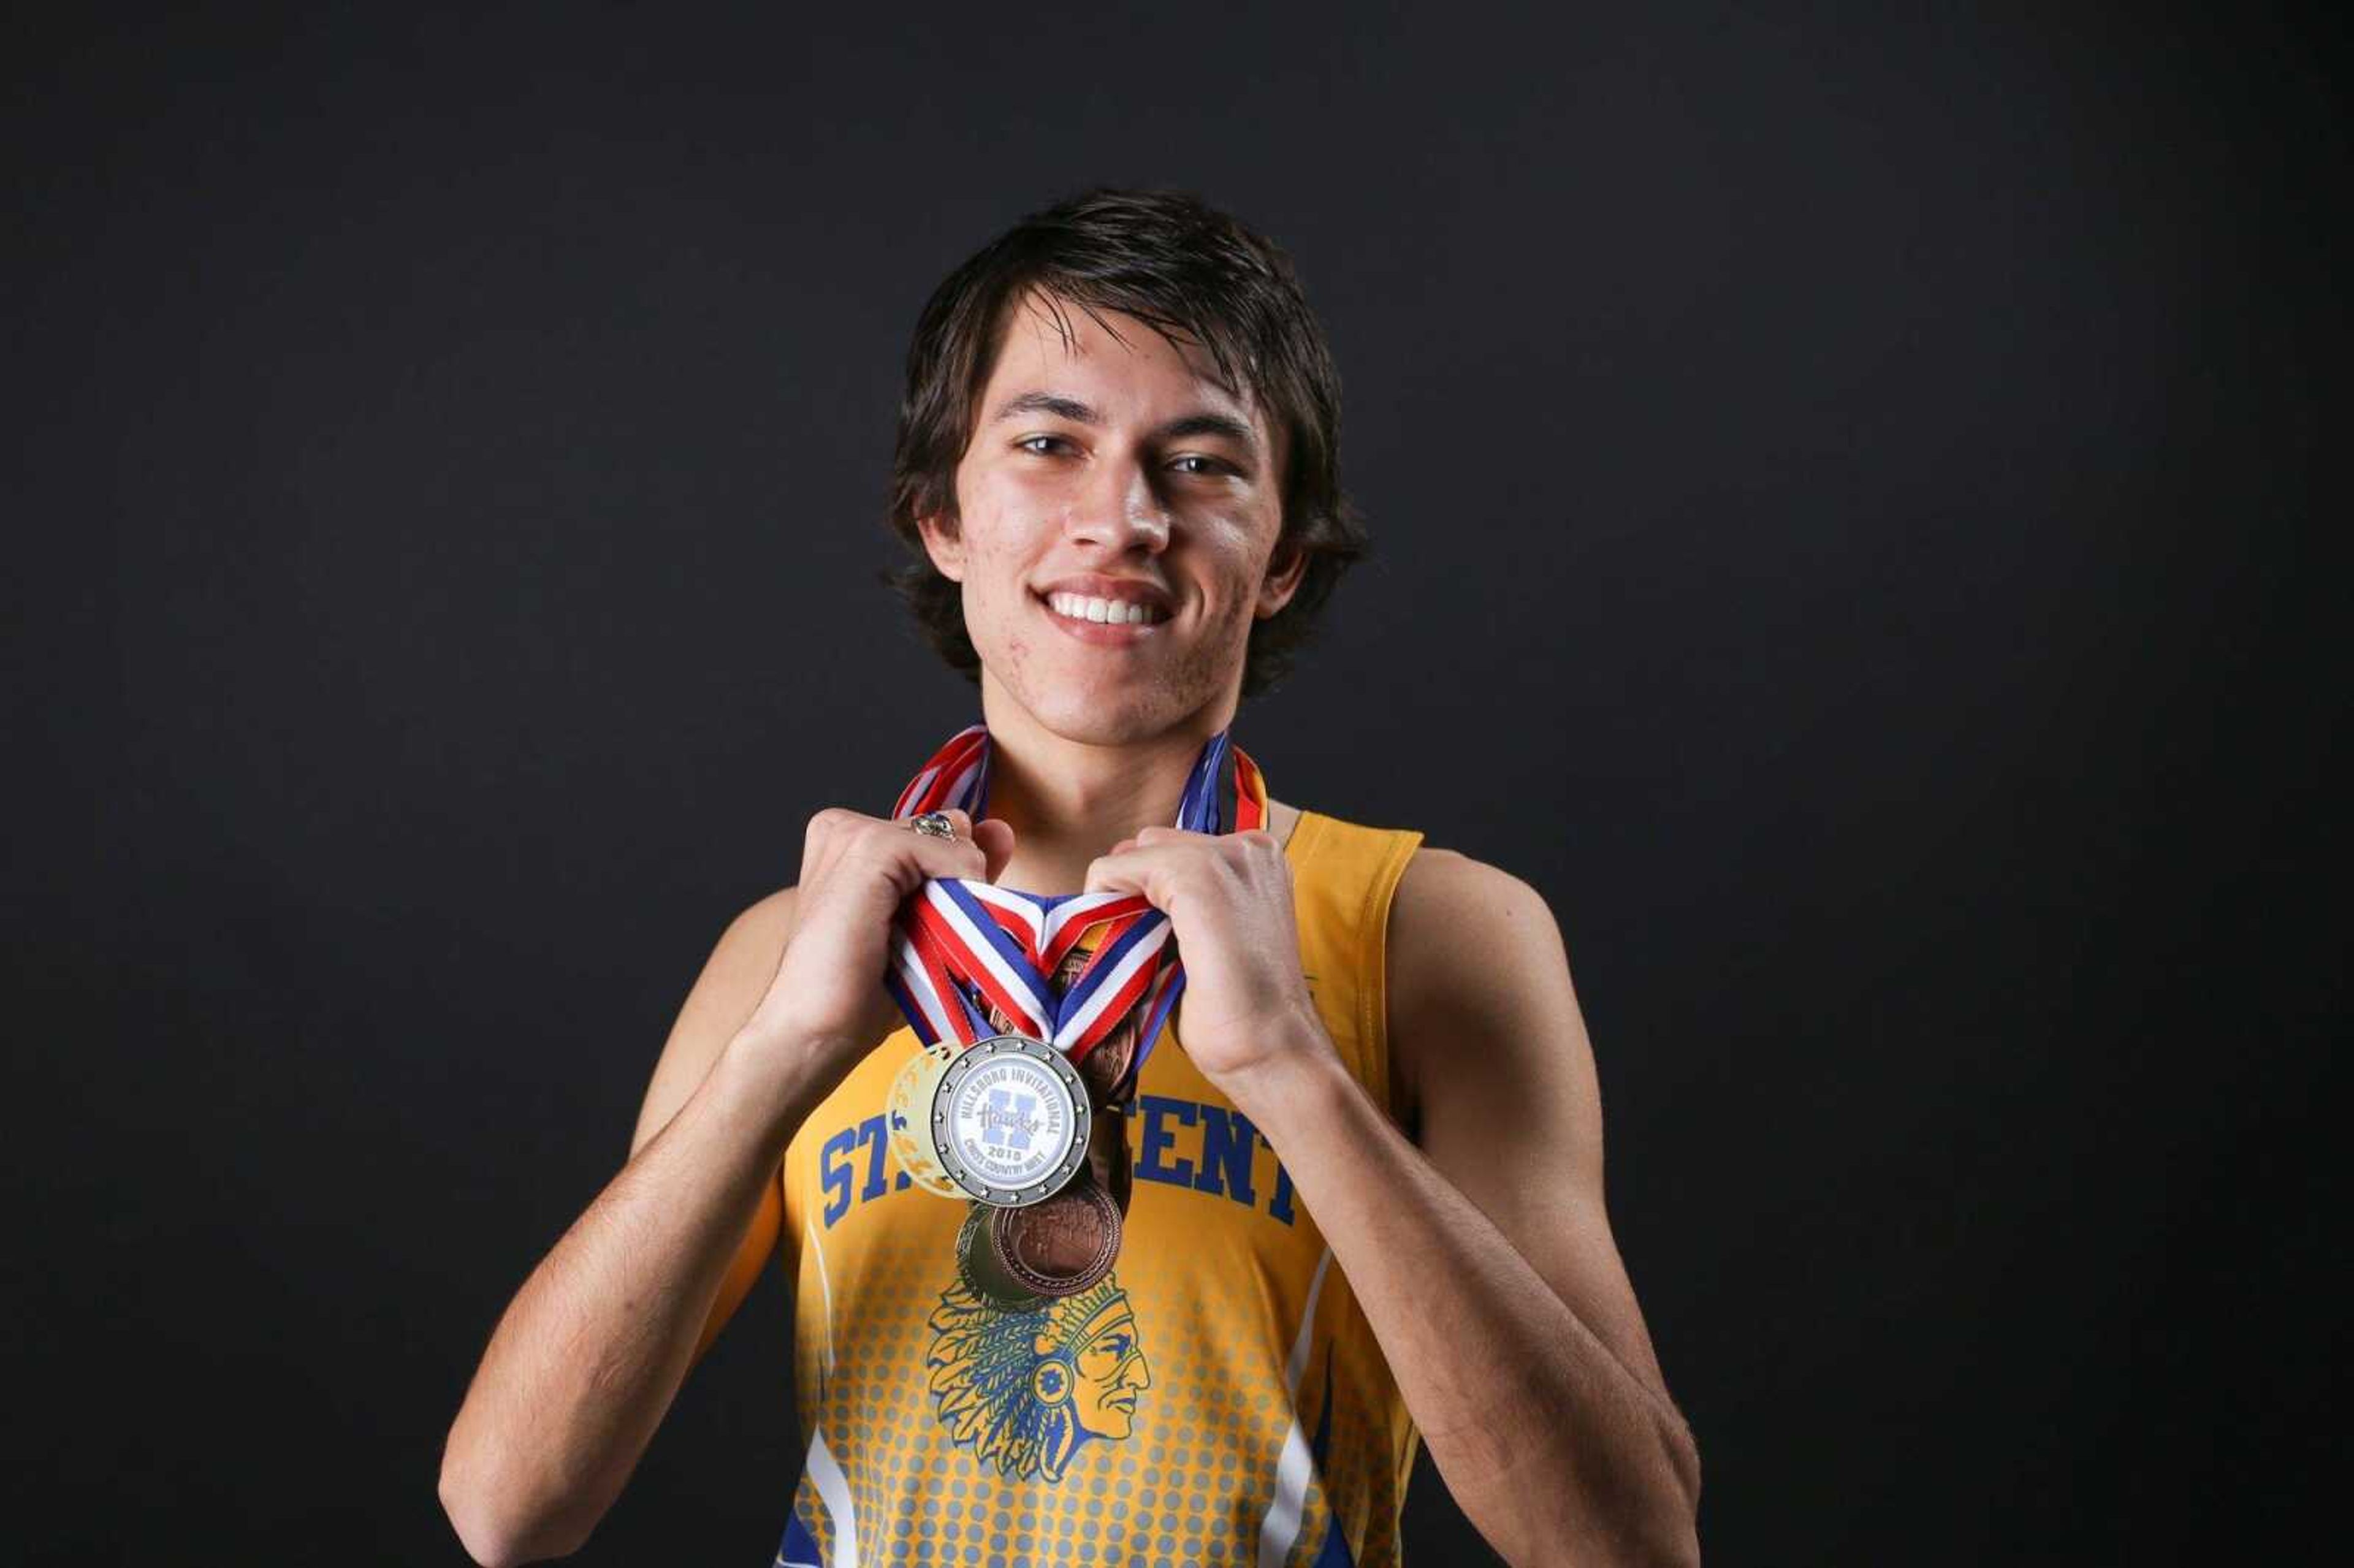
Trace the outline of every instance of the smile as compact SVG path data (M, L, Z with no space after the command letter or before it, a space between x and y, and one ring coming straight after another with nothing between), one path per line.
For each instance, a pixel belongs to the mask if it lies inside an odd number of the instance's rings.
M1058 592L1043 597L1055 613L1065 618L1097 623L1146 625L1158 623L1168 618L1165 612L1150 604L1090 597L1074 593Z
M1050 620L1066 633L1081 641L1098 646L1129 646L1153 638L1167 622L1166 613L1150 606L1067 594L1034 595L1046 609Z

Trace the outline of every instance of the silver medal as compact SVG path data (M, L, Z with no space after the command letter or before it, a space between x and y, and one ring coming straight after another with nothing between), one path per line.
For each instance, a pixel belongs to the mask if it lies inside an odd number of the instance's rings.
M1085 1161L1090 1121L1087 1091L1076 1070L1053 1046L1023 1035L1008 1034L980 1041L959 1054L940 1078L933 1093L930 1123L933 1146L940 1167L961 1192L985 1203L1010 1208L1028 1206L1055 1193L1070 1181Z

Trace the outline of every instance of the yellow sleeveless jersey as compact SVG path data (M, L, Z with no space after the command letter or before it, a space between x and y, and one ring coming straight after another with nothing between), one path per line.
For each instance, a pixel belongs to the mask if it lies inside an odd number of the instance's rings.
M1182 1003L1146 1063L1129 1115L1134 1182L1116 1270L1100 1285L1028 1313L998 1312L960 1285L953 1246L968 1204L913 1188L887 1154L885 1094L917 1042L905 1028L886 1039L807 1120L790 1146L772 1194L705 1331L706 1344L763 1261L770 1225L796 1281L796 1401L808 1449L776 1563L950 1565L1380 1563L1399 1560L1398 1520L1418 1437L1363 1313L1273 1150L1182 1049ZM1377 1103L1397 1117L1384 1030L1385 926L1394 889L1422 837L1304 811L1288 842L1304 973L1338 1053Z

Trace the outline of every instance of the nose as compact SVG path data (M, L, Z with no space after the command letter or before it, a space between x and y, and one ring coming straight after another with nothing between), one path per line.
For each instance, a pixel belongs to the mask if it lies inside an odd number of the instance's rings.
M1133 1363L1129 1374L1120 1380L1121 1386L1131 1386L1140 1390L1150 1387L1152 1381L1149 1369L1149 1363L1140 1353Z
M1162 497L1155 491L1148 467L1130 452L1107 456L1094 466L1080 493L1066 513L1065 533L1075 543L1094 543L1119 555L1139 547L1154 554L1166 547L1171 535L1171 519Z

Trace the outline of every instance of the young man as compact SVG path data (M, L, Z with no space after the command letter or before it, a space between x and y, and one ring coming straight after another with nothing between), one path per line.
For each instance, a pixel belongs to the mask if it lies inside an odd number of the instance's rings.
M1337 477L1338 377L1286 259L1235 221L1172 193L1093 192L1025 220L946 281L918 323L902 418L892 521L918 553L899 584L943 653L979 683L989 762L985 820L951 808L926 826L834 808L809 823L801 882L745 910L719 941L654 1070L630 1161L525 1283L499 1326L450 1436L440 1495L469 1551L490 1564L573 1551L617 1495L683 1379L780 1245L796 1279L797 1403L811 1445L779 1563L1379 1562L1398 1557L1396 1520L1418 1436L1471 1523L1515 1563L1695 1561L1696 1450L1667 1393L1605 1213L1596 1075L1556 924L1532 888L1486 863L1234 788L1241 832L1176 828L1196 764L1277 672L1363 541ZM882 984L910 897L947 877L1042 895L1139 894L1165 916L1184 969L1182 1000L1087 1160L1125 1202L1115 1266L1081 1288L1012 1298L977 1283L959 1247L967 1205L911 1182L892 1087L918 1045ZM1137 1048L1140 1012L1113 1040Z

